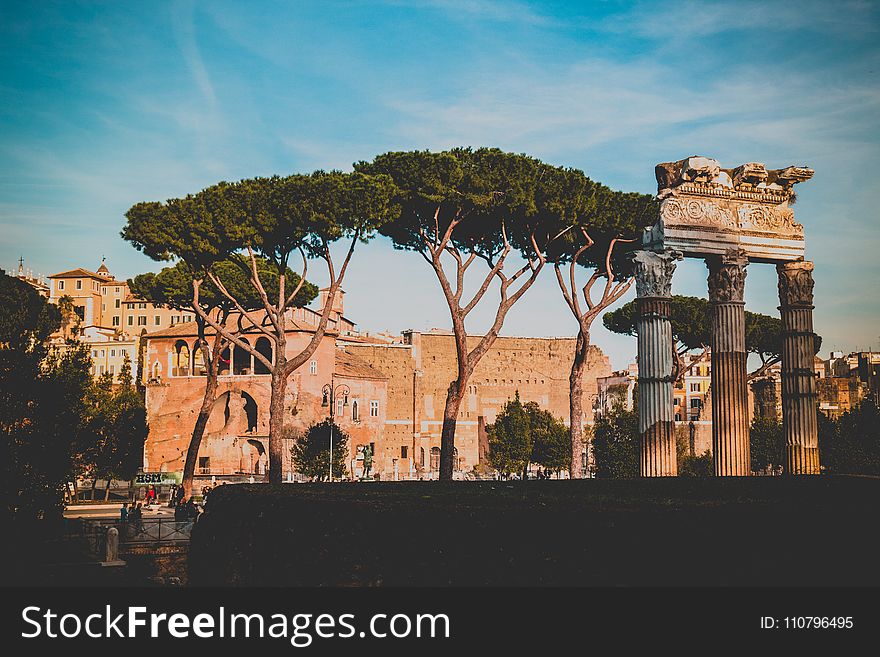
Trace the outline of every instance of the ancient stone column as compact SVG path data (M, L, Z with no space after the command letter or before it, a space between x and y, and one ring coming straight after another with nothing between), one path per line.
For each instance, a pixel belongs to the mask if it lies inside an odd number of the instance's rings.
M671 327L669 319L671 283L677 260L683 258L680 252L667 249L663 252L637 251L633 257L637 295L638 365L639 369L638 388L640 446L640 475L644 477L677 476L677 462L674 430L673 389L673 345Z
M747 354L745 346L745 314L743 296L748 260L742 251L732 248L725 255L706 258L709 269L708 284L712 323L711 348L712 438L714 472L716 476L750 476L750 458L747 381Z
M815 351L812 317L813 303L813 262L795 261L777 265L779 297L783 336L782 353L782 386L783 430L785 441L784 470L788 475L820 474L818 446L817 408L817 389L813 366Z

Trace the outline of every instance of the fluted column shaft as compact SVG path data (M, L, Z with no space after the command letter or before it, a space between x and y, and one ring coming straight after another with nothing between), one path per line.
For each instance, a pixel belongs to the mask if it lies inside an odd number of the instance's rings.
M709 270L708 284L712 323L711 348L712 437L714 472L716 476L747 476L751 474L750 461L747 379L747 354L745 346L745 312L743 299L747 260L741 252L733 250L723 256L707 259Z
M671 282L676 260L681 259L681 253L672 251L661 252L639 251L634 255L638 316L637 320L639 377L638 386L640 448L640 475L644 477L677 476L677 461L674 430L672 330L669 318Z
M818 447L818 426L817 417L818 407L817 388L813 367L815 339L812 320L813 294L812 262L797 261L778 265L780 308L783 335L782 342L782 392L784 451L784 469L787 474L802 475L819 474L820 470Z

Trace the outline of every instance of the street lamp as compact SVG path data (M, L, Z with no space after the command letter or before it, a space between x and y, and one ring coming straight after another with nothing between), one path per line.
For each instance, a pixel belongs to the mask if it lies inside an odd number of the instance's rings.
M329 447L330 449L328 458L329 464L329 481L332 482L333 436L334 417L336 400L339 395L343 395L343 407L348 406L348 399L350 392L350 388L345 384L340 384L334 387L332 383L323 385L322 392L323 394L322 407L329 407L329 417L331 421L329 429Z

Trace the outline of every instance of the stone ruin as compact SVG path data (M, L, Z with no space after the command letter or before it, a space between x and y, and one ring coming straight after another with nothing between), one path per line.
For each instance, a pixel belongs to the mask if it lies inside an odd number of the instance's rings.
M661 212L657 224L644 232L643 249L634 255L638 313L640 472L642 476L677 476L673 405L674 361L669 311L671 283L677 261L685 257L704 258L708 267L708 289L712 316L711 363L712 441L715 476L750 476L744 293L748 263L776 264L783 334L782 371L783 420L785 443L784 469L788 474L818 474L817 395L813 367L813 263L804 260L804 228L793 218L794 185L811 179L814 170L798 166L768 170L762 163L750 162L731 169L722 168L715 159L695 156L655 166Z

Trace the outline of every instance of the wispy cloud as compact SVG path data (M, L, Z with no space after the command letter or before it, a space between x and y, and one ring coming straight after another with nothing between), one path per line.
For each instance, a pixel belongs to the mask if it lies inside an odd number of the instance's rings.
M661 8L655 2L642 2L634 4L629 11L612 15L597 23L601 29L664 41L680 42L698 37L707 37L729 32L748 31L788 32L801 30L830 31L852 35L877 31L877 26L867 19L876 11L876 5L858 0L829 3L821 0L801 0L797 2L777 2L765 0L740 0L736 2L714 2L686 0L673 3L663 3ZM745 52L741 56L748 59L761 53ZM713 44L707 43L704 47L711 49Z
M216 109L217 100L211 80L199 49L194 21L195 5L194 0L175 0L171 8L171 20L174 35L186 65L197 87L200 91L205 101L211 109Z

